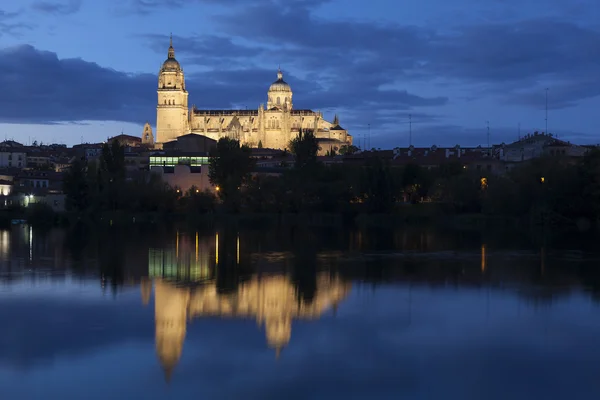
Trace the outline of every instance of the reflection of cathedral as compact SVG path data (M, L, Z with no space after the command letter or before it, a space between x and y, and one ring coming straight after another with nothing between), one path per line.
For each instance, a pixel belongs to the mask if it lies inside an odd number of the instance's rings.
M182 353L187 321L196 317L254 318L259 326L264 327L268 346L275 349L277 357L290 340L293 319L317 319L328 309L336 308L339 302L344 299L350 289L350 283L345 282L327 272L316 274L316 294L310 302L298 299L294 283L286 275L256 275L249 280L239 284L236 293L225 295L218 292L216 280L209 275L198 271L208 270L207 248L200 252L197 240L194 257L191 248L185 250L185 245L180 245L178 240L174 255L168 250L151 250L150 273L154 283L156 338L156 349L167 378L169 378ZM141 289L144 304L148 304L152 288L152 280L142 280ZM196 285L177 285L181 282L196 282ZM214 259L218 260L218 243Z

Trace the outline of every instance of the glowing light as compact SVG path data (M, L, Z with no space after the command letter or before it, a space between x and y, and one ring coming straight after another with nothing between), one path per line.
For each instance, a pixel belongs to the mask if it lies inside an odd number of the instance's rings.
M216 186L215 189L216 191L220 191L220 187L218 186Z
M488 185L487 178L483 177L482 179L481 177L481 189L486 189Z
M541 183L544 183L545 182L545 178L543 177L541 177L540 180Z

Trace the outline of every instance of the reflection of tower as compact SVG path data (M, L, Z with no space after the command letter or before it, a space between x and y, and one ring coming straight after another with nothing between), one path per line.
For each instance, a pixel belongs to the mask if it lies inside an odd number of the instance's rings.
M157 280L155 284L155 313L156 335L156 350L165 374L166 380L169 381L173 370L181 356L186 330L186 324L188 304L190 296L188 289L181 289L167 283Z
M148 305L149 303L150 298L152 289L152 283L150 279L146 277L143 277L140 284L141 288L142 300L144 306Z
M276 350L277 355L288 343L291 337L291 319L296 310L297 306L295 295L295 291L288 278L284 276L274 276L255 281L255 287L258 295L257 302L257 320L260 324L264 321L268 345Z
M277 358L278 358L283 348L289 343L291 336L291 317L287 316L268 318L265 324L267 341L269 347L275 349Z

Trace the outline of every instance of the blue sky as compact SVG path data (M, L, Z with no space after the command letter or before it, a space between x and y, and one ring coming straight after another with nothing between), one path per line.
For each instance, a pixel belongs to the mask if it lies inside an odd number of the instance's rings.
M201 108L257 107L266 100L266 92L280 65L294 92L294 106L323 111L327 119L338 113L342 124L359 142L370 126L372 147L408 146L408 114L412 115L413 145L486 145L486 120L490 125L492 143L513 141L521 133L545 130L545 88L549 88L549 130L566 140L597 144L600 101L600 3L596 0L403 0L118 0L22 0L16 1L0 0L0 135L20 141L58 141L69 144L98 141L120 133L139 135L146 120L155 123L157 71L166 57L169 33L173 32L176 55L185 70L191 103Z

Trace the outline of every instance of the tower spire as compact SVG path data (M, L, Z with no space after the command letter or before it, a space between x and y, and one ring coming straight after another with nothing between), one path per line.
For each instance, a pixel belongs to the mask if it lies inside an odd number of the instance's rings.
M168 51L168 58L170 59L174 59L175 57L175 53L173 45L173 41L172 32L170 35L170 45Z

